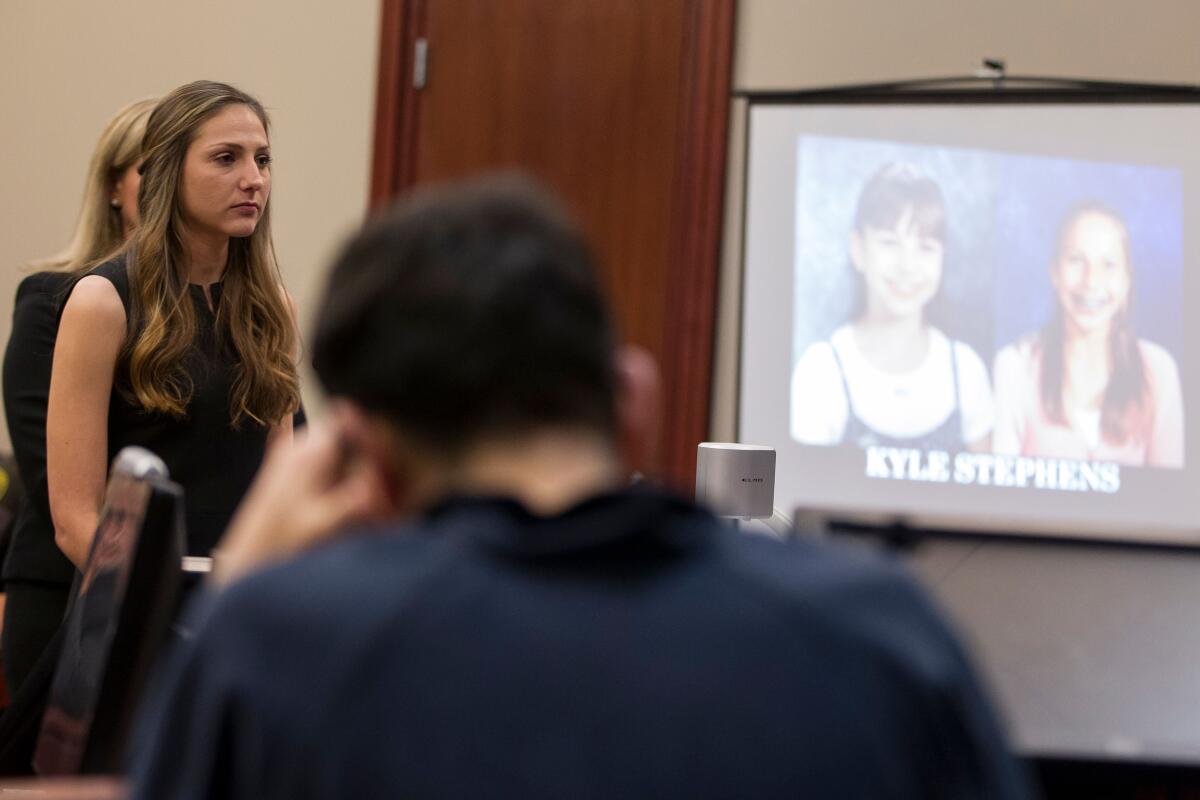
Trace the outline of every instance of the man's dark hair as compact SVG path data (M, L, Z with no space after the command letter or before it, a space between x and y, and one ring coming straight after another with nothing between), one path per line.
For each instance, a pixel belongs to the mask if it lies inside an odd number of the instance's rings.
M586 242L557 203L528 179L504 175L416 193L373 221L344 248L330 275L313 340L313 365L326 390L382 415L407 434L452 456L483 439L519 435L550 427L588 428L609 436L615 431L614 331Z

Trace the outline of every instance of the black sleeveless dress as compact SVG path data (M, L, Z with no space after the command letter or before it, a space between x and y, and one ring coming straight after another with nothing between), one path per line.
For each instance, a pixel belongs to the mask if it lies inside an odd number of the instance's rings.
M188 291L200 323L196 344L184 362L184 368L194 388L184 419L148 412L131 400L123 390L129 383L123 364L118 363L110 402L108 426L108 463L126 445L142 446L164 459L172 479L184 488L187 554L205 556L214 548L263 460L269 429L246 419L235 429L230 422L230 401L237 356L217 333L215 315L221 301L221 283L210 286L213 306L210 310L202 287L189 284ZM127 267L123 256L97 267L91 274L100 275L113 283L125 307L131 337L135 332Z
M3 670L10 692L16 696L62 621L75 569L57 546L49 506L46 473L45 423L53 353L57 330L58 306L72 276L68 273L42 272L26 276L19 285L14 306L11 333L3 358L3 401L13 451L26 495L15 521L12 538L3 565L4 590L7 595L0 644L3 654Z

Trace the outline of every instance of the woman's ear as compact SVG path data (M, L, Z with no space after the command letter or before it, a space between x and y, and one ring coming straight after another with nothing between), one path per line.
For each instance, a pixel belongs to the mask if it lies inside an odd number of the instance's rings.
M637 346L627 345L620 348L616 354L617 394L617 443L624 467L631 473L654 474L658 469L657 450L661 409L661 377L657 364L648 352Z

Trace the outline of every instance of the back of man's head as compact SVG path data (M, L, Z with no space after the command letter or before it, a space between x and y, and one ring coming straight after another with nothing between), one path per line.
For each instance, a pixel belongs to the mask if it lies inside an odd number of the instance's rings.
M615 434L614 331L587 245L557 203L528 180L507 175L418 192L379 217L349 243L335 264L321 305L313 345L313 366L328 392L382 416L405 433L452 456L488 438L509 438L548 428L579 428L610 436Z

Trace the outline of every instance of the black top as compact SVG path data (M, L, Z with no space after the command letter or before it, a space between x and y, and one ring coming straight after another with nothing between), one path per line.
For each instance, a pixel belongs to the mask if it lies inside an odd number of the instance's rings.
M183 364L194 390L184 419L146 411L128 394L128 380L124 366L118 362L109 408L108 431L108 462L126 445L139 445L160 456L168 467L171 479L183 487L188 555L208 555L215 546L262 461L269 429L245 420L237 430L230 423L230 400L237 355L216 330L214 311L221 302L221 283L210 286L214 308L210 310L202 287L190 284L189 291L199 322L198 340ZM137 311L131 312L131 296L125 260L122 256L99 266L92 273L112 281L126 310L130 336L136 335Z
M58 308L71 275L66 273L42 272L26 276L18 286L13 314L12 329L3 360L3 401L12 447L29 502L23 504L16 521L13 536L2 571L4 580L35 580L70 586L75 569L55 544L47 491L45 426L52 359L58 324Z
M136 798L596 797L1014 798L1027 796L1026 777L1011 756L959 646L906 574L885 562L806 541L787 544L734 531L690 504L640 489L594 498L554 518L536 517L511 500L463 499L449 503L415 526L353 536L236 584L194 606L196 634L173 654L156 693L148 697L132 768Z

